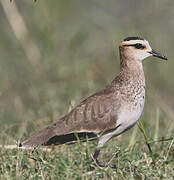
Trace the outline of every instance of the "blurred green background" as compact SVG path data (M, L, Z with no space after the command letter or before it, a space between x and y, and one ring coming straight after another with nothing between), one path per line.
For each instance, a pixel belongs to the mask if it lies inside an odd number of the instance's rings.
M168 57L169 61L161 61L155 58L149 58L144 61L144 69L146 77L147 88L145 109L141 118L146 129L149 137L154 136L166 137L171 136L174 131L174 74L174 55L173 51L174 33L174 1L168 0L135 0L127 1L112 0L108 1L100 0L91 0L87 1L77 0L57 0L47 1L39 0L35 3L31 0L15 0L11 3L7 0L1 0L0 5L0 110L0 142L4 144L13 144L19 139L24 139L34 132L67 113L70 106L78 104L81 100L104 87L109 83L119 71L119 60L118 47L120 43L125 37L132 36L138 36L143 37L149 41L152 47ZM159 134L154 134L156 128L159 128ZM123 138L129 138L124 135Z

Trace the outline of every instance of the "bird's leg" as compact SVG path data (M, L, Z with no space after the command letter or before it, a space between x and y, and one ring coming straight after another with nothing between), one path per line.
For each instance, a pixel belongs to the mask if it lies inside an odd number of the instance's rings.
M97 157L98 158L100 151L100 149L97 149L94 154L93 156L93 160L97 166L102 167L109 167L115 169L117 168L117 166L112 164L105 165L105 164L99 161L98 161Z
M111 131L110 133L102 135L99 139L99 140L98 144L97 149L94 154L93 157L93 161L94 159L95 164L101 167L108 167L108 166L112 168L115 168L116 170L117 166L112 164L104 165L103 163L99 162L97 158L98 158L100 152L100 148L102 148L107 141L113 137L113 133ZM120 125L115 128L117 129Z
M100 149L97 149L94 154L93 156L93 160L97 166L98 165L100 167L105 167L105 165L103 163L99 162L97 158L98 158L100 151Z
M97 149L94 154L93 157L93 159L97 166L101 167L105 167L106 166L102 163L97 160L99 159L97 159L100 153L100 149Z

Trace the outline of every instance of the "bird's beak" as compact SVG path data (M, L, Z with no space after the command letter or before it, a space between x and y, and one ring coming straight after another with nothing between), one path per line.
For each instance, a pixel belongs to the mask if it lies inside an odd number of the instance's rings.
M152 54L152 56L157 57L164 60L169 60L163 55L162 55L154 50L152 50L152 51L148 53Z

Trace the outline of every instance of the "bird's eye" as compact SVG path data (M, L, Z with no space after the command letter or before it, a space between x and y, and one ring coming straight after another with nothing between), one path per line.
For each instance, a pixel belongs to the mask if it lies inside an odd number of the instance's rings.
M145 48L142 44L138 43L134 45L136 46L135 47L138 49L144 49Z

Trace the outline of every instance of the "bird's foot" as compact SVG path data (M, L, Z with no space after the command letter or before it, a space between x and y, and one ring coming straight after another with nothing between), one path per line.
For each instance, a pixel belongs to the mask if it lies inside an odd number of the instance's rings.
M94 162L96 166L102 167L106 167L106 165L105 164L101 162L96 159Z
M109 167L115 169L119 168L116 166L118 165L112 164L106 164L106 165L103 163L98 161L98 159L97 159L99 155L100 151L100 149L97 149L94 154L93 156L92 163L94 163L94 165L102 168L105 167ZM93 169L94 169L94 167L90 168Z
M115 164L108 164L109 167L113 169L118 169L117 165Z
M113 164L105 164L101 162L96 159L94 160L93 161L95 166L101 167L102 168L109 167L113 169L117 169L118 168L117 165Z

